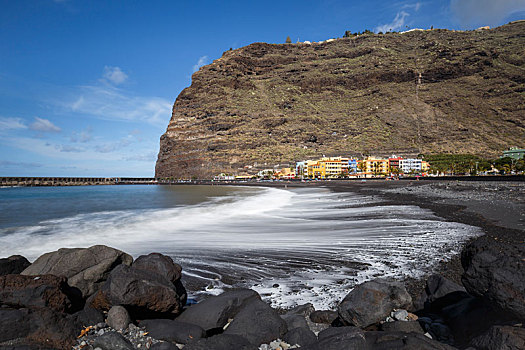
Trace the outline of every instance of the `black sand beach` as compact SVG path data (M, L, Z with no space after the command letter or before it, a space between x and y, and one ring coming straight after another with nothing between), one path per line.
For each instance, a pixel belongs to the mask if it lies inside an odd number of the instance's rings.
M12 349L63 347L73 343L75 349L109 349L118 342L122 348L133 349L140 347L162 349L182 348L193 349L276 349L300 343L304 349L465 349L471 347L478 349L525 348L525 277L525 232L524 227L525 183L521 181L448 181L414 180L388 181L382 180L338 181L238 183L243 186L294 187L325 187L334 192L347 192L382 198L381 205L416 206L429 210L446 221L457 222L481 228L485 234L465 243L461 253L449 259L444 259L426 276L400 281L377 279L357 285L339 304L337 311L313 310L312 305L304 305L291 310L273 309L255 291L245 289L225 291L222 295L206 299L195 306L185 306L187 294L181 282L181 267L166 256L156 253L142 256L135 260L124 252L102 246L76 250L61 250L40 258L19 275L16 271L0 277L1 293L0 325L7 335L0 339L0 344ZM73 259L81 262L81 273L74 272L64 261ZM96 278L83 271L100 271ZM7 321L20 326L16 333ZM74 340L81 327L85 327L81 337ZM62 329L52 326L54 322L60 322ZM35 289L54 293L35 293Z

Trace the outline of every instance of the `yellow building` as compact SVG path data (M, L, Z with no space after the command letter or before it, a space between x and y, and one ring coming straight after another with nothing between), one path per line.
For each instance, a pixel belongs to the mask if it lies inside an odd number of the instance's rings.
M424 161L422 161L422 169L421 167L422 172L428 172L430 169L430 164L428 162Z
M292 179L296 177L296 173L294 169L288 168L282 168L280 171L275 174L275 177L280 178L288 179Z
M335 178L341 175L344 171L348 172L348 158L340 157L324 157L319 160L315 161L307 161L308 176L315 178Z
M303 176L306 177L310 177L312 170L311 170L313 166L317 164L317 161L309 160L308 160L304 162L303 169ZM313 174L312 175L313 177Z
M334 178L337 177L342 174L344 168L346 171L348 168L348 158L336 157L325 157L323 158L319 161L325 164L326 173L326 177L330 178Z
M308 165L308 177L313 178L326 178L326 165L324 162L318 161L316 162Z
M389 170L389 163L388 159L381 159L373 157L369 157L365 159L358 162L358 167L363 173L377 175L384 175L388 174Z

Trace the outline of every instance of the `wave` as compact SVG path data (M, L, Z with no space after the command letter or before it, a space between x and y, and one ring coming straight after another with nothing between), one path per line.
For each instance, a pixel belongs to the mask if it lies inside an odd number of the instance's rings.
M102 244L112 246L135 255L165 249L171 245L178 246L197 246L210 243L205 237L212 238L217 227L224 226L229 220L257 215L286 205L292 196L290 192L268 188L260 189L256 194L236 193L229 196L212 198L202 204L165 209L154 209L111 211L74 215L70 217L41 221L36 225L17 228L0 229L0 255L22 254L30 259L34 259L43 253L65 247L85 247L97 244ZM198 240L195 234L201 235Z
M252 287L275 306L288 307L311 301L317 308L330 309L357 283L379 276L418 277L429 272L438 263L459 252L462 243L470 237L481 234L478 228L457 223L444 221L430 211L414 206L400 206L388 205L379 198L348 193L335 193L323 188L294 189L254 188L245 192L233 192L228 196L213 198L201 204L165 209L112 211L77 215L68 218L44 221L32 226L0 231L0 254L7 255L18 253L33 259L43 253L63 247L85 247L97 244L112 246L137 256L155 251L170 255L183 266L183 278L188 290L196 297L203 293L217 294L228 287Z

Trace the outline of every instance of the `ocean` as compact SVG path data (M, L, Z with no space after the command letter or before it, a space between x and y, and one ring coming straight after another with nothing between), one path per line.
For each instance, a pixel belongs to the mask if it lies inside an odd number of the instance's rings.
M311 301L317 309L332 309L358 283L380 276L400 278L422 276L429 273L440 262L458 253L463 242L482 233L479 228L441 219L428 210L415 206L388 205L381 198L350 193L336 193L324 188L306 188L284 189L258 187L181 185L175 186L128 185L124 186L39 187L0 188L0 258L19 253L32 261L42 254L64 247L85 247L101 244L120 249L136 257L153 252L167 254L183 267L183 281L191 296L198 299L204 294L218 294L230 287L246 287L255 289L275 307L286 308Z

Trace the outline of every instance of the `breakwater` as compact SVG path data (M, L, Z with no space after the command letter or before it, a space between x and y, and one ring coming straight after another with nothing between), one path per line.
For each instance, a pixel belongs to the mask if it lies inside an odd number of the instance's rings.
M135 178L113 177L0 177L0 186L72 186L95 185L108 185L131 184L158 184L157 179L153 178Z

